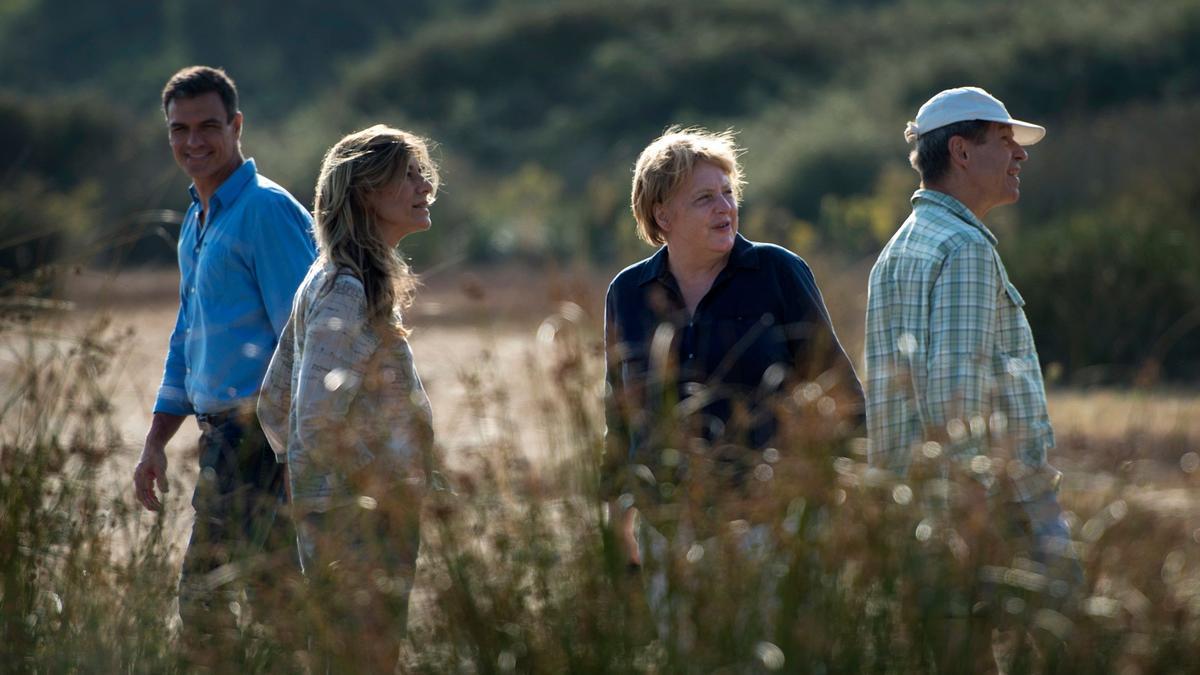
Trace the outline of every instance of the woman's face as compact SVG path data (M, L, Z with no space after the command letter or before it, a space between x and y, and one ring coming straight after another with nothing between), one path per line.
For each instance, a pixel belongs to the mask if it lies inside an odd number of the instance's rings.
M667 201L655 207L654 213L669 248L674 251L683 250L701 257L726 255L732 249L738 229L738 207L729 175L720 167L706 160L696 164L690 177L682 183Z
M391 184L372 193L368 199L376 217L376 223L381 237L387 246L394 246L407 235L429 229L431 225L430 207L431 182L422 174L419 162L415 158L409 160L405 173L394 178Z

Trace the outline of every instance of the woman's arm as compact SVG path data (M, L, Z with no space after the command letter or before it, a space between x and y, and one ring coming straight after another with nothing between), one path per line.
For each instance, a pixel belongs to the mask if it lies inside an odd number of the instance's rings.
M270 362L261 388L257 406L257 413L261 427L276 456L278 462L286 465L287 455L288 425L292 394L291 390L295 345L295 323L294 315L288 319Z
M289 450L289 462L294 488L303 494L310 482L318 481L331 472L347 476L370 463L374 456L355 428L350 428L346 419L352 402L360 390L367 366L379 343L375 333L367 326L366 299L361 282L348 275L341 275L307 309L304 324L305 336L303 352L300 357L294 405L296 441Z

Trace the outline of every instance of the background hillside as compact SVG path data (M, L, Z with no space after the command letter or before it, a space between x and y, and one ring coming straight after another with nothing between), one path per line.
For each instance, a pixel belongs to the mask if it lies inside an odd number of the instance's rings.
M923 100L943 87L976 83L995 93L1018 116L1045 123L1051 133L1030 154L1021 203L991 215L1012 277L1021 288L1047 370L1072 382L1169 380L1194 383L1200 372L1200 133L1200 1L1167 0L1135 6L1113 0L783 2L546 2L465 0L412 1L385 8L360 0L342 0L334 11L318 2L199 3L187 0L109 5L74 0L14 0L0 4L0 268L12 293L44 284L39 265L170 264L187 182L170 160L157 96L167 76L195 62L225 67L239 83L247 121L243 146L265 172L309 203L321 153L343 133L380 120L436 138L447 178L432 232L406 249L420 270L445 261L571 262L613 270L648 253L635 238L627 206L630 167L639 149L670 123L740 129L749 183L741 222L748 237L781 242L802 255L849 265L870 260L907 212L916 177L907 164L901 130Z

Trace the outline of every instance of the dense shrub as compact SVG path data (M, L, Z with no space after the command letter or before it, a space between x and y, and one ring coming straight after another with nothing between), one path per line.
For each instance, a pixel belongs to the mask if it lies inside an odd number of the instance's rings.
M1176 212L1174 202L1161 203L1155 199L1155 185L1094 210L1032 228L1010 244L1005 256L1011 276L1027 299L1026 311L1034 328L1040 356L1044 362L1060 364L1072 381L1094 384L1136 380L1145 385L1162 380L1193 383L1200 374L1200 266L1200 233L1195 229L1193 213Z

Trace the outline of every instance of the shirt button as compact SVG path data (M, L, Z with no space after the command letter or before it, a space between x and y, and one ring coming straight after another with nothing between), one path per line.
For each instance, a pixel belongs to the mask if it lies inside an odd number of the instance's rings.
M688 358L690 359L694 359L695 357L694 353L689 353Z

